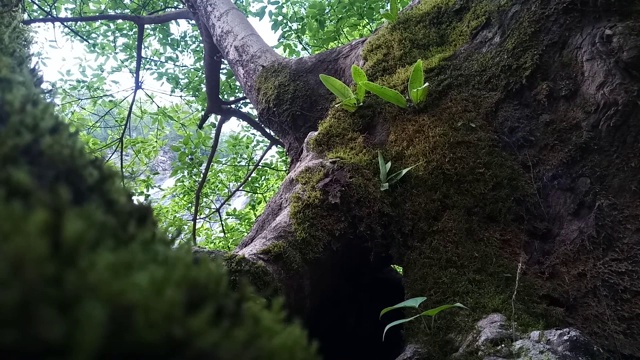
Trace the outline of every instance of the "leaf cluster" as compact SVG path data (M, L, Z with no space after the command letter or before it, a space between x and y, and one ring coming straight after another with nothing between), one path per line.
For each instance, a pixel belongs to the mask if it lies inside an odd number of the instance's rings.
M340 80L325 74L319 74L321 82L341 101L338 105L353 113L362 103L367 90L385 100L402 108L407 108L407 102L403 95L396 90L368 81L365 73L361 68L354 64L351 69L352 71L352 77L356 85L356 94L354 94L350 88ZM408 92L414 105L418 105L425 100L428 93L428 83L424 83L424 76L422 64L422 60L418 60L411 68L411 73L408 85Z

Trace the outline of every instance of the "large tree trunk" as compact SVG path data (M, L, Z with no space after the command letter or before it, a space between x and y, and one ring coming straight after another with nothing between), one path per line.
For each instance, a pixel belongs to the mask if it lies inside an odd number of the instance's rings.
M253 74L244 68L256 60L232 61L237 43L228 44L212 4L201 14L261 116L261 122L284 140L293 161L289 176L236 253L268 269L285 296L290 310L301 318L320 341L326 359L359 358L393 358L401 341L400 337L380 343L382 325L376 318L380 309L403 299L402 283L389 272L391 263L404 266L404 290L407 296L427 296L431 306L460 301L470 308L469 312L438 315L435 331L428 333L417 324L408 327L407 337L428 347L436 358L444 358L460 346L448 335L464 333L480 317L494 311L505 312L524 325L568 323L580 328L614 353L640 356L640 8L635 1L514 1L505 5L495 0L423 1L372 37L314 57L286 61L269 54ZM317 78L324 72L350 82L348 68L354 63L363 64L370 79L405 93L409 65L423 58L431 88L426 105L404 111L370 95L354 114L330 106L333 99ZM387 192L379 191L376 149L393 162L392 170L419 164ZM519 260L526 266L523 277L516 281Z

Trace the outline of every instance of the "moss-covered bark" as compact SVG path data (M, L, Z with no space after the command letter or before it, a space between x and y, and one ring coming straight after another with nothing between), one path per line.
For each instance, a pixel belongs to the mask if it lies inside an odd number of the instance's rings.
M538 327L564 321L576 325L614 351L639 355L638 321L631 318L640 314L637 269L632 266L638 259L638 222L628 215L637 213L638 197L626 198L624 194L611 188L613 174L628 177L596 151L600 145L589 144L567 120L586 124L608 112L625 125L638 114L638 76L627 72L628 79L611 85L616 101L605 100L583 88L587 72L606 74L612 70L604 59L600 69L592 70L582 63L573 41L590 28L601 29L612 49L603 59L617 51L626 70L637 69L635 39L626 29L637 29L639 25L627 23L636 7L625 7L625 1L595 2L489 1L426 0L372 37L362 51L368 78L405 94L410 65L419 59L425 60L427 81L432 85L426 104L405 111L370 95L354 114L335 108L320 125L312 148L328 159L336 159L336 171L347 172L339 206L331 202L330 192L320 190L327 177L308 174L299 179L306 187L305 196L296 201L291 214L297 236L287 247L287 253L318 255L321 250L356 243L371 250L371 258L382 259L390 252L394 257L381 262L402 264L407 297L428 296L428 306L461 301L470 310L440 314L429 331L419 322L410 323L409 338L424 345L436 358L444 358L457 350L456 334L468 333L473 323L492 311L512 315L521 326ZM591 200L571 197L574 211L553 195L558 185L547 182L555 175L574 185L581 175L595 180L603 191L599 197L589 184ZM379 192L376 154L380 149L396 170L417 164L400 182L384 193ZM640 175L631 153L639 154L637 125L630 125L632 139L619 154ZM595 217L595 222L576 231L549 217L551 208L557 217L585 226L574 218ZM564 125L553 127L571 140L555 144L543 121L552 118ZM562 233L573 232L574 240L587 245L579 258L570 255L579 245L568 245ZM587 322L587 316L605 316L598 310L611 305L617 310L601 323ZM517 286L517 299L512 302L520 259L526 269ZM608 25L597 25L601 11L607 11ZM611 249L588 253L598 243ZM590 278L588 292L580 287L584 277ZM598 282L612 286L609 290L597 289ZM620 148L606 143L610 155ZM535 125L523 122L528 110L532 121ZM549 154L547 146L555 146L557 154ZM566 115L567 119L552 115L554 110ZM586 103L597 104L589 110L582 107ZM601 177L600 170L610 174L608 179ZM626 204L621 212L613 204ZM589 163L582 173L577 167ZM574 165L558 161L560 156ZM572 213L581 207L582 216ZM547 134L534 133L529 126ZM559 271L565 278L551 275ZM614 296L615 290L627 293ZM577 265L579 272L569 270ZM587 200L591 205L580 207Z
M19 22L21 14L3 8L0 16L0 195L0 352L4 358L19 359L45 358L84 359L112 358L213 359L317 359L302 328L284 323L284 314L278 306L267 306L244 286L232 291L225 269L219 263L199 261L195 266L189 249L172 249L170 240L158 232L150 207L133 204L130 195L120 186L117 173L105 167L102 161L86 154L79 140L55 114L53 104L46 103L29 69L28 34Z

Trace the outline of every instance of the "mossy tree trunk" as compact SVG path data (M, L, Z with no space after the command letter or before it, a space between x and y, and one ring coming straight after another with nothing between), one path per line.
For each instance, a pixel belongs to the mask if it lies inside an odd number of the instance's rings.
M494 311L504 312L526 327L567 322L585 331L610 351L640 356L640 7L635 1L508 1L432 0L412 3L396 23L381 28L372 37L315 57L269 62L252 79L253 100L265 125L285 140L293 162L289 177L235 253L269 270L294 314L302 317L312 333L321 339L326 359L355 356L372 347L371 354L398 351L379 344L378 310L398 299L403 287L390 271L390 264L403 266L406 297L426 295L431 306L460 301L471 309L465 313L441 315L430 333L418 324L409 327L408 336L439 356L451 354L457 346L447 335L464 333L480 317ZM355 114L331 106L334 99L318 80L318 73L326 73L350 83L350 64L362 64L370 79L405 93L411 63L423 58L430 94L425 106L403 110L369 95ZM395 170L419 164L389 191L380 192L376 156L379 149ZM524 267L514 304L512 299L519 262Z

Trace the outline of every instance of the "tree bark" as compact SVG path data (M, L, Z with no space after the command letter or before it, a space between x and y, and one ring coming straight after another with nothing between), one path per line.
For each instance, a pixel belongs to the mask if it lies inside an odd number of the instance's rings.
M370 39L363 39L329 52L295 60L282 59L264 44L228 1L194 1L218 45L260 115L260 121L283 140L293 164L281 188L235 253L268 268L283 290L290 311L301 318L322 343L326 359L363 355L354 349L368 348L391 359L402 338L398 337L388 346L379 342L376 311L397 301L403 286L387 272L391 264L403 265L406 297L426 295L438 302L463 302L472 308L470 315L454 316L439 329L456 333L469 324L461 318L477 319L498 307L522 320L570 323L595 338L599 344L618 355L640 356L640 182L640 8L623 1L515 1L504 8L491 1L419 4ZM372 97L353 115L330 109L333 98L320 83L317 74L326 73L350 83L350 65L362 64L372 79L405 92L408 66L420 58L424 59L431 90L426 106L402 111ZM393 158L394 169L419 164L389 195L378 192L375 152L380 149ZM456 350L450 340L411 325L407 336L433 342L431 352L439 355ZM521 284L512 282L521 257L526 269ZM351 335L351 353L335 350L346 345L338 337ZM359 337L352 335L367 328L376 330ZM519 297L512 303L514 288Z

